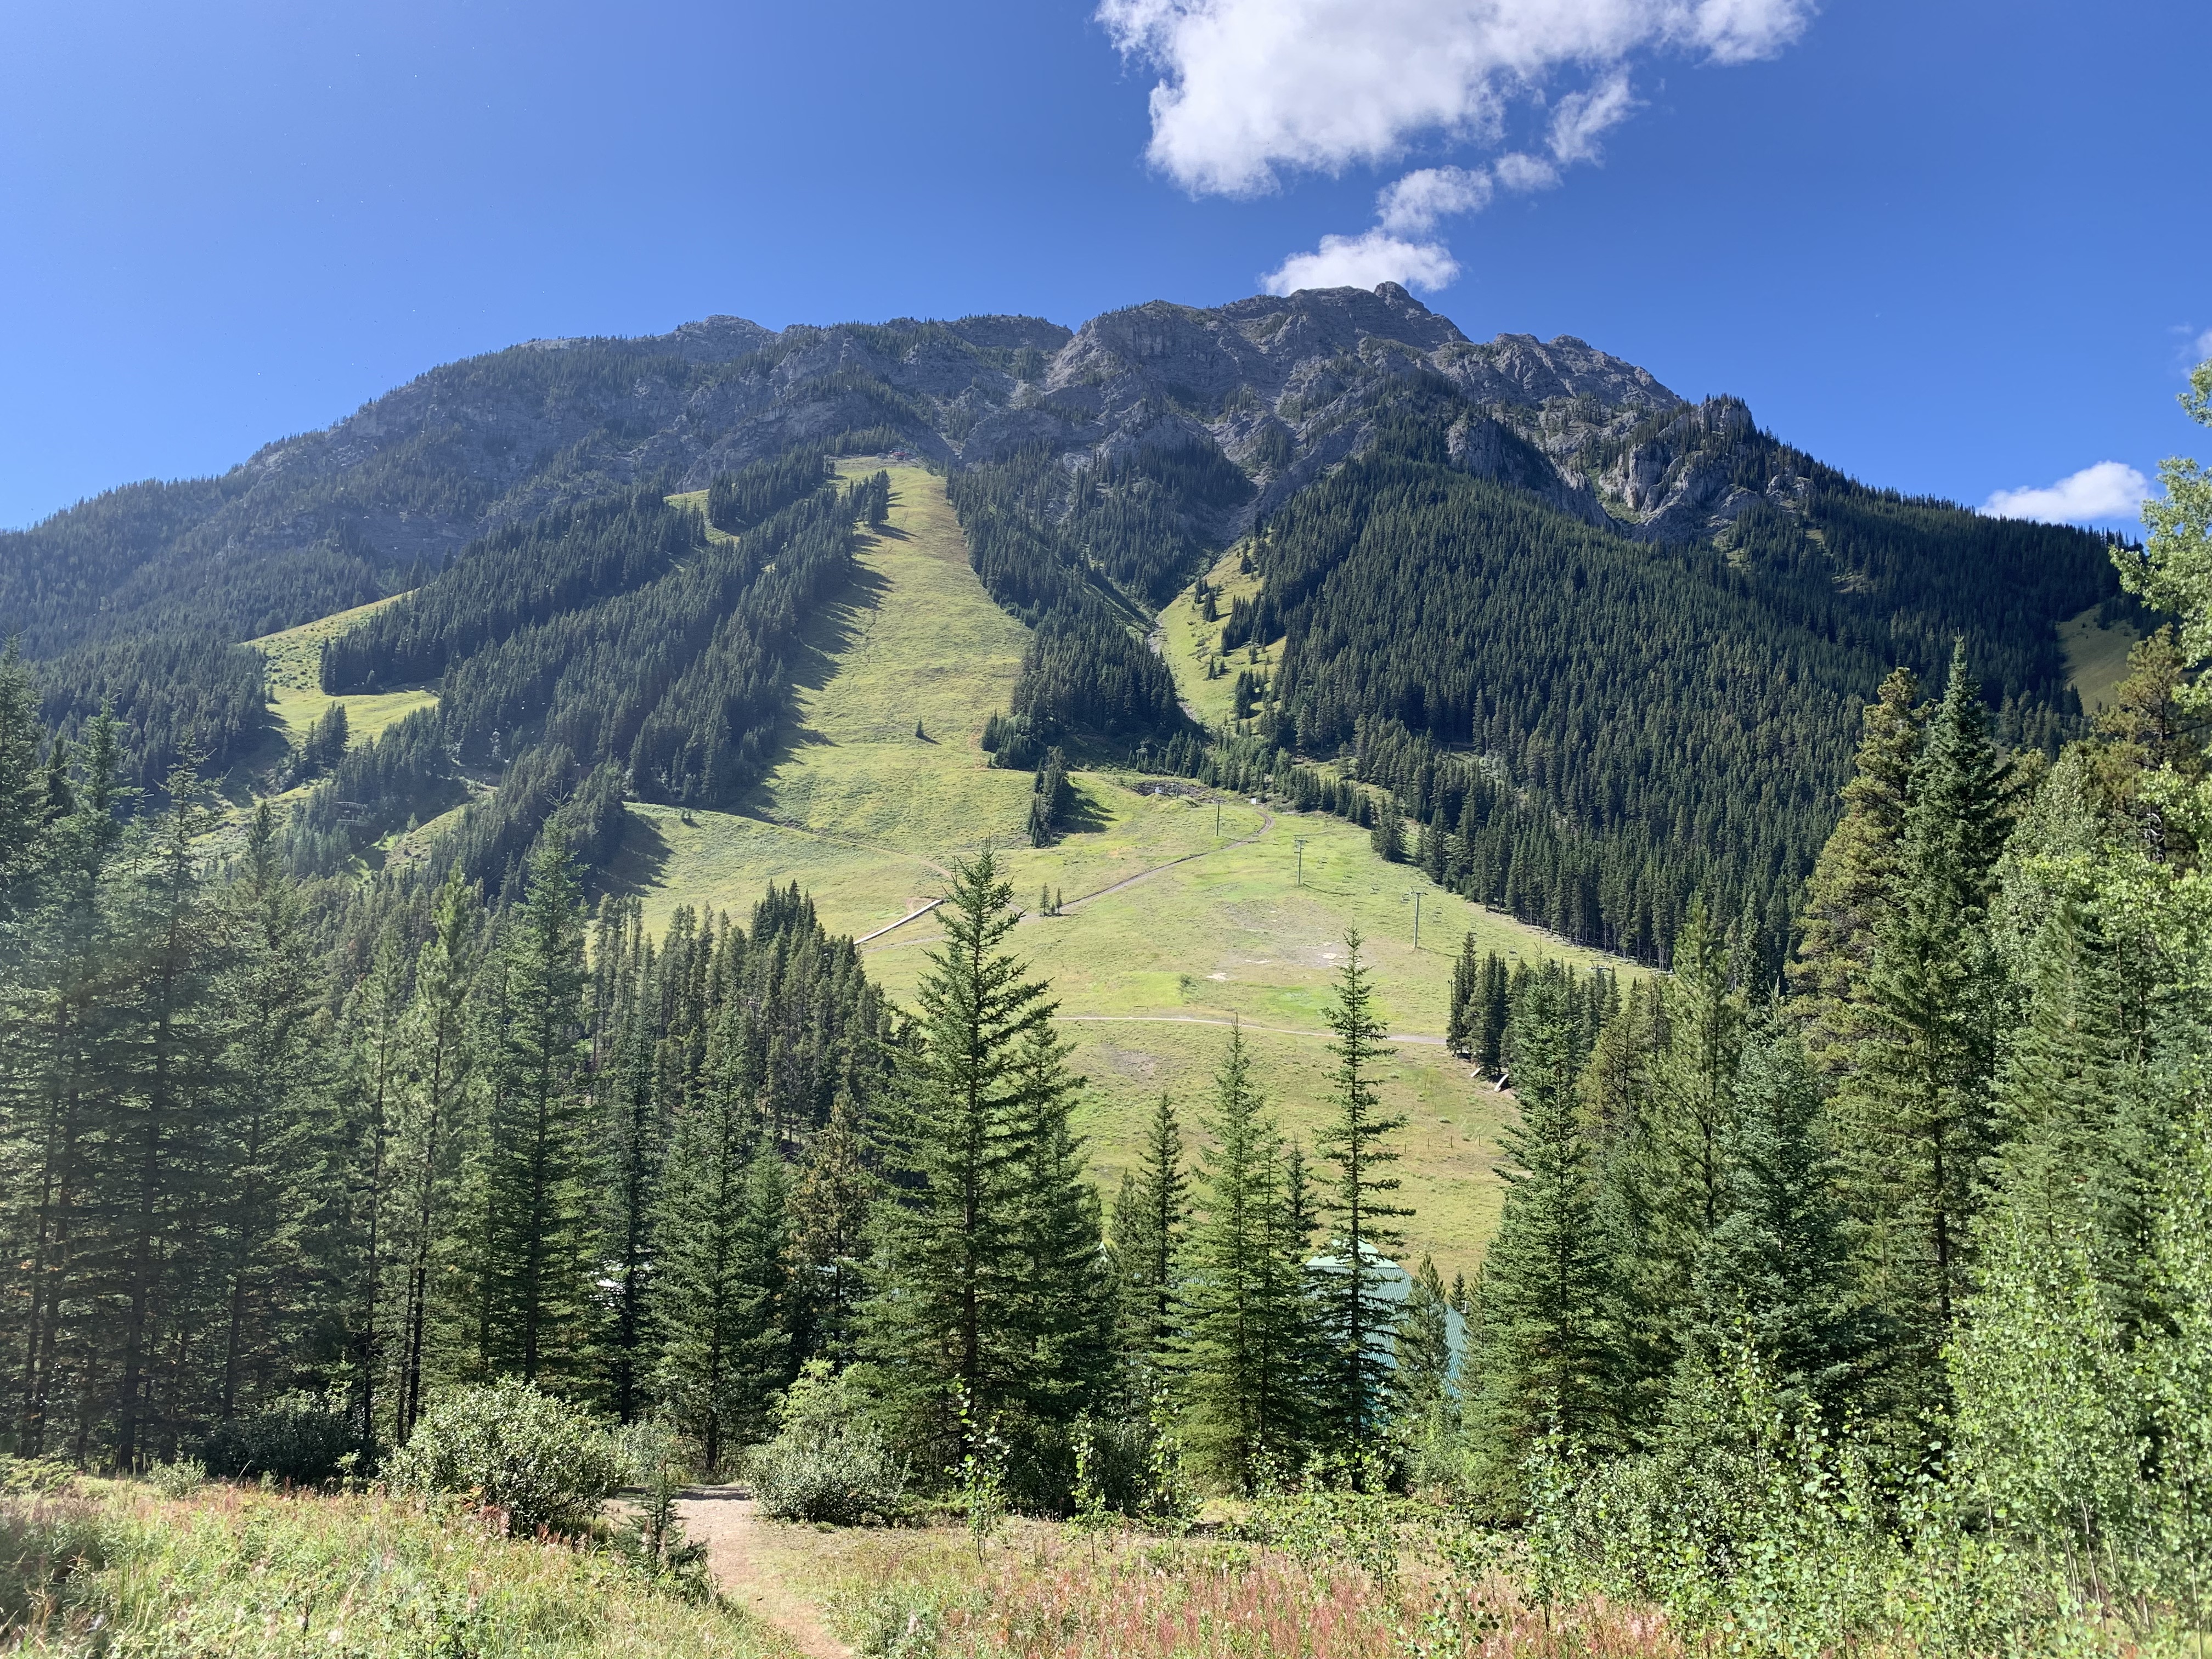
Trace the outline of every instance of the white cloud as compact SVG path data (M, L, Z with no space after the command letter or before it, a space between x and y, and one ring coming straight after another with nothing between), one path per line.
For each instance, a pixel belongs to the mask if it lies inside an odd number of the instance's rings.
M2212 329L2209 329L2196 338L2193 343L2195 356L2199 361L2212 360Z
M2119 461L2106 460L2085 468L2046 487L1995 491L1979 510L1985 515L2055 523L2081 523L2133 517L2150 492L2148 482L2141 471Z
M1584 91L1561 98L1551 125L1549 144L1554 156L1562 166L1579 162L1596 163L1601 158L1597 138L1626 118L1638 106L1626 70L1616 70L1598 84Z
M1527 192L1553 188L1561 181L1558 168L1543 158L1516 151L1501 156L1492 168L1497 184L1508 191Z
M1492 182L1486 172L1448 167L1418 170L1407 174L1383 190L1377 198L1377 224L1381 229L1396 236L1430 232L1441 216L1480 210L1487 205L1492 192Z
M1413 241L1378 228L1355 237L1334 234L1323 236L1316 251L1290 256L1280 267L1260 278L1266 292L1285 295L1298 289L1346 286L1370 289L1388 281L1432 291L1449 285L1460 275L1460 268L1445 246L1434 241Z
M1122 52L1161 71L1151 96L1151 160L1192 191L1246 195L1275 187L1284 169L1336 172L1352 165L1391 162L1422 136L1495 140L1509 100L1537 90L1557 72L1577 69L1606 76L1553 137L1559 161L1589 159L1578 149L1628 111L1626 82L1613 73L1637 51L1681 49L1726 64L1770 56L1794 42L1809 21L1814 0L1101 0L1097 15Z

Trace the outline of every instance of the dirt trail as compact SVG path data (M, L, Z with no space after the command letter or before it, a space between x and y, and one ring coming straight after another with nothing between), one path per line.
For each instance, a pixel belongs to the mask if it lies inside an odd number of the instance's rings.
M769 1525L759 1519L754 1501L734 1485L689 1487L676 1506L690 1538L706 1545L708 1565L718 1588L728 1600L775 1626L810 1659L853 1659L854 1650L831 1633L815 1603L786 1583L775 1559L783 1553Z

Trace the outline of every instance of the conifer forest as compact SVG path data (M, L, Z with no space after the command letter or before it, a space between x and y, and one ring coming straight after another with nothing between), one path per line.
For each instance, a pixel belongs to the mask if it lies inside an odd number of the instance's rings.
M317 721L287 754L287 805L240 788L240 759L269 735L258 657L76 610L118 536L214 542L236 481L137 489L10 539L0 746L0 1468L471 1495L528 1535L587 1535L618 1487L644 1517L621 1547L680 1577L676 1492L742 1482L768 1513L836 1527L951 1517L984 1543L1012 1515L1090 1541L1121 1528L1444 1585L1378 1652L2187 1653L2212 1617L2212 480L2172 461L2142 543L1990 519L1857 485L1708 404L1699 455L1762 492L1711 534L1666 541L1463 460L1479 422L1517 467L1542 459L1511 417L1435 375L1352 386L1333 408L1346 447L1287 483L1292 441L1134 443L1073 463L1043 441L1046 325L973 319L842 331L840 368L798 379L800 329L712 362L591 342L563 367L487 358L470 373L544 398L748 397L792 386L837 412L694 465L672 451L613 486L581 436L492 508L419 453L387 462L471 535L398 565L331 529L286 583L251 561L190 601L201 639L296 623L401 593L318 647ZM656 915L611 875L643 808L670 834L710 810L774 824L763 784L794 744L811 625L890 519L892 453L933 470L994 617L1021 630L1019 669L974 752L976 774L1029 792L1024 853L1085 834L1088 772L1338 823L1371 864L1520 927L1517 957L1468 931L1437 1006L1387 1006L1358 928L1334 940L1308 1099L1264 1082L1245 1025L1203 1020L1207 1077L1158 1094L1115 1184L1097 1178L1083 1075L1024 919L1063 917L1055 876L1033 908L1003 843L948 856L912 994L894 996L800 879ZM1499 1102L1493 1223L1469 1272L1409 1248L1408 1116L1385 1087L1400 1049L1437 1031L1463 1096ZM435 1471L483 1437L574 1434L573 1494L538 1501ZM2096 607L2142 625L2117 689L2091 708L2070 688L2055 624ZM1596 1609L1653 1608L1674 1646L1496 1646L1505 1581L1550 1641ZM1206 718L1152 631L1172 605L1219 629L1199 684L1240 675L1225 718ZM435 699L362 737L343 700L429 686ZM1581 440L1590 470L1696 410ZM1005 414L1003 441L963 463L946 446ZM938 376L920 388L857 365L869 350ZM902 707L892 735L922 754L939 736ZM1194 384L1158 407L1243 409ZM2212 427L2212 364L2186 401ZM1068 409L1108 380L1051 381ZM379 860L434 818L421 857Z

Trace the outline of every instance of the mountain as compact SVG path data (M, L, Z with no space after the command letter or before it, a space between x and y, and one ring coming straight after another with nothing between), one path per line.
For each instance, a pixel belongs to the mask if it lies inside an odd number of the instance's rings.
M222 477L118 489L0 540L0 611L40 669L49 720L71 730L109 702L131 727L140 784L155 790L180 755L230 771L270 752L261 656L236 644L407 591L321 655L322 693L341 697L434 687L440 700L363 748L299 826L320 865L495 781L509 816L480 849L490 878L566 801L605 843L624 799L739 805L774 760L805 622L853 577L849 546L875 507L825 471L836 455L904 453L942 472L984 588L1030 631L1000 757L1027 762L1053 745L1174 770L1224 767L1368 817L1377 789L1435 836L1431 874L1577 939L1652 956L1698 890L1776 938L1829 818L1863 705L1892 665L1931 676L1964 635L2008 742L2049 748L2079 720L2056 625L2117 593L2104 543L2081 532L2001 522L1862 485L1761 430L1739 399L1686 400L1643 369L1570 337L1474 341L1392 283L1195 308L1153 301L1064 327L1021 316L770 330L720 316L652 338L541 340L433 370L324 431L273 443ZM1233 725L1201 733L1147 635L1180 592L1203 608L1249 567L1202 672L1241 677Z

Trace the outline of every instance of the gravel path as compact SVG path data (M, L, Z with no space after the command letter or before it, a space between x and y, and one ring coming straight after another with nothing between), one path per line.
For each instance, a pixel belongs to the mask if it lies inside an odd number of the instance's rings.
M776 1627L809 1659L854 1659L853 1649L833 1636L814 1602L791 1587L780 1571L776 1559L781 1553L773 1527L759 1519L754 1501L734 1485L689 1487L676 1506L689 1538L706 1545L708 1565L719 1590L730 1601Z

